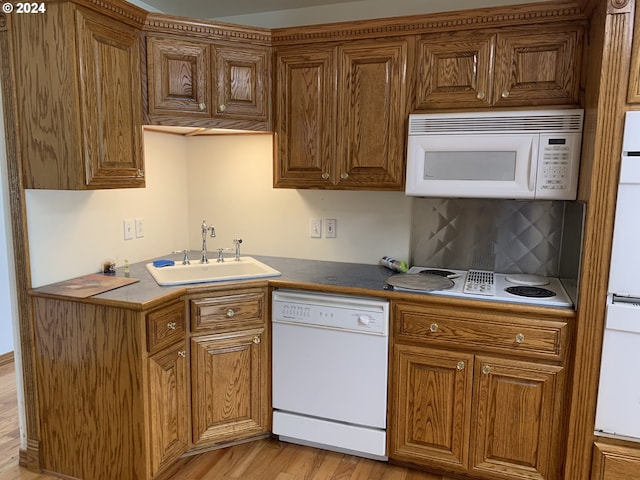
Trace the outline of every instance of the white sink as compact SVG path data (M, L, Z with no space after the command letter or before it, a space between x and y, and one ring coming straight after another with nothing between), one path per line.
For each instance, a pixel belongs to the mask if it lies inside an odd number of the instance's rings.
M157 283L161 286L224 281L241 280L262 278L280 276L280 272L253 258L244 256L236 262L235 258L227 259L220 264L214 259L205 264L193 260L190 265L183 265L178 262L174 266L156 267L151 262L145 265Z

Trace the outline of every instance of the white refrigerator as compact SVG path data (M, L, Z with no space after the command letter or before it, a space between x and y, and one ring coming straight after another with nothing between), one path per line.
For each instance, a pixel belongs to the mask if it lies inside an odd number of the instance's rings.
M640 441L640 112L630 112L626 114L620 179L618 189L609 280L606 317L596 417L596 434L618 437Z

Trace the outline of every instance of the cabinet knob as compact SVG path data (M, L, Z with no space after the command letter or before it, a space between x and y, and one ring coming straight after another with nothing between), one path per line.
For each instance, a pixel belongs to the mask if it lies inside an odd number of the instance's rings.
M234 317L235 315L235 311L232 309L228 309L226 313L226 316L230 318Z
M220 112L224 112L226 109L227 108L225 104L220 104L218 108Z
M144 171L140 169L138 169L136 173L136 177L139 178L144 178Z
M438 331L438 327L439 328L437 324L436 323L432 323L430 326L430 330L431 332L435 332Z
M485 93L481 91L477 93L477 99L482 100L485 98Z
M457 370L464 370L465 368L465 362L463 361L459 361L457 364Z
M482 369L482 373L485 374L485 375L490 373L491 371L491 367L488 365L483 365Z
M518 333L516 336L516 341L519 345L520 344L524 343L525 339L524 335L522 333Z
M507 98L509 97L510 93L510 92L505 90L501 93L501 97L506 99Z
M329 173L325 172L323 173L322 174L322 179L326 180L329 179L330 176Z
M342 180L343 179L347 179L349 176L349 174L345 172L344 172L340 174Z
M252 341L253 341L254 344L260 344L261 340L259 336L254 336Z
M186 351L179 351L178 354L179 357L186 358Z
M200 111L204 111L206 108L206 107L205 103L202 102L198 104L198 109L199 107Z
M177 326L177 323L175 322L170 322L167 324L167 328L171 330L176 330Z

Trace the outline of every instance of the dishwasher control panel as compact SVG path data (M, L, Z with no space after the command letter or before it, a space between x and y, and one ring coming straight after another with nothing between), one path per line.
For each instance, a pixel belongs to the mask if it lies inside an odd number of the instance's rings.
M361 297L294 291L278 290L273 292L272 313L272 322L301 324L315 327L355 331L361 333L388 335L389 313L389 306L388 301Z

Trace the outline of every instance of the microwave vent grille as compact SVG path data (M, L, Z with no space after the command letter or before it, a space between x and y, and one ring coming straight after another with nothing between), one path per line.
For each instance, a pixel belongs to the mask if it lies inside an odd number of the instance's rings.
M502 112L483 112L463 114L411 114L409 120L409 135L442 134L504 133L525 133L529 132L542 133L569 133L573 132L581 133L583 125L583 110L564 111Z

